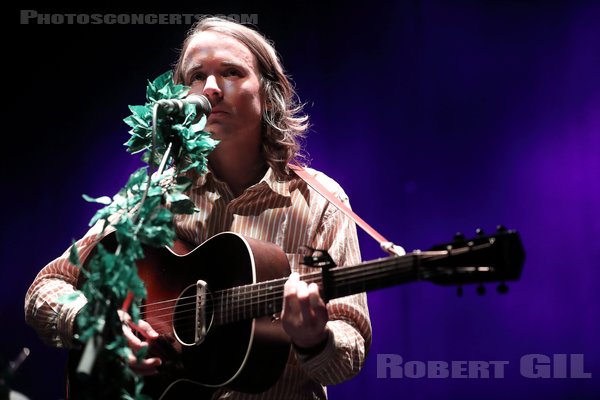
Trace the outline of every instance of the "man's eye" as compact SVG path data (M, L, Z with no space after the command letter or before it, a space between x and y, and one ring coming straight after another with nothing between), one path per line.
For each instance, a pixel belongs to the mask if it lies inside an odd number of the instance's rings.
M239 77L242 75L241 72L236 69L228 69L222 74L226 77L235 76Z
M195 73L191 75L190 81L193 82L199 80L205 80L206 78L205 74L201 73Z

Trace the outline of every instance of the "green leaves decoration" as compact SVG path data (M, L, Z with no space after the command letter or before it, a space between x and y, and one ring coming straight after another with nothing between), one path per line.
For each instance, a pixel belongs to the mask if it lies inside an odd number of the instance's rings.
M101 243L96 246L95 253L82 267L76 247L72 245L69 259L71 263L80 267L85 280L79 292L60 298L62 302L72 301L82 293L88 302L78 315L79 338L83 343L99 334L103 339L104 345L97 357L96 363L103 366L103 372L98 375L98 387L110 391L102 394L103 398L146 399L141 393L143 381L129 369L126 361L131 352L123 335L122 325L117 312L122 306L128 296L133 297L129 311L134 322L139 321L141 301L147 296L145 285L138 274L136 261L144 258L144 246L162 247L172 245L176 235L172 222L174 214L191 214L198 211L194 204L185 193L192 186L192 180L181 174L193 169L200 175L206 172L208 155L219 142L210 138L210 133L203 131L206 121L206 116L194 125L196 110L194 106L186 105L183 116L177 119L158 113L154 151L155 157L150 161L152 151L153 109L156 102L163 99L182 99L189 93L189 87L173 84L172 72L166 72L147 84L146 96L147 101L145 105L129 106L131 113L124 121L130 128L130 138L125 144L129 153L142 153L142 158L152 169L158 165L164 156L169 142L174 144L169 159L173 168L148 176L148 167L141 168L131 174L125 186L112 198L105 196L97 198L83 195L85 200L105 205L91 219L90 226L104 220L103 231L109 227L115 231L117 241L116 248L108 248ZM90 399L100 394L90 392Z
M147 101L144 106L128 106L132 114L123 121L132 128L129 132L132 137L125 143L128 152L135 154L143 151L142 160L150 165L157 166L165 152L169 141L176 144L176 152L174 159L180 161L180 172L185 172L193 168L200 174L205 172L207 164L207 156L214 149L218 142L210 137L208 132L202 131L207 121L204 115L196 124L192 124L196 116L196 109L193 105L185 104L185 115L183 119L175 120L168 116L159 116L158 129L159 133L156 138L156 157L150 162L150 151L152 144L152 119L153 113L152 108L157 101L165 99L182 99L186 97L190 88L181 84L174 85L171 71L163 74L148 84L146 95ZM168 123L163 123L169 119Z

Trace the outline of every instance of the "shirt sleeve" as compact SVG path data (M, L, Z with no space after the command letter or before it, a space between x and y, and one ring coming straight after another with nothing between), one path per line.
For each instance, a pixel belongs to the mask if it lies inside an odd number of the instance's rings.
M26 322L33 327L43 341L51 346L71 348L75 346L73 335L73 329L75 317L88 301L82 293L76 299L64 303L58 301L61 297L75 292L80 271L78 267L69 262L70 247L59 257L49 263L39 272L26 293L24 309ZM83 263L99 240L104 221L100 221L89 230L84 237L75 243L78 250L81 263Z
M330 320L327 324L330 333L325 347L317 354L309 355L296 352L296 358L309 376L324 385L336 384L349 379L357 374L363 366L371 343L372 331L365 292L332 300L327 305ZM313 247L319 249L327 249L337 266L360 264L361 258L355 223L332 205L328 206L314 240ZM337 196L349 207L348 197L341 191Z

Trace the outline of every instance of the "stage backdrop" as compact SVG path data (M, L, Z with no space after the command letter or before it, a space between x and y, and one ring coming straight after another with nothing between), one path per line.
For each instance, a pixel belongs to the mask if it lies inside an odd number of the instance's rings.
M394 398L419 399L600 398L600 355L598 348L600 289L600 24L600 7L595 2L475 1L373 1L361 6L296 4L277 14L280 4L264 7L230 4L227 8L174 6L167 9L78 8L47 5L23 8L60 17L20 19L20 9L7 10L2 17L11 30L5 37L2 154L1 316L3 328L0 356L6 361L14 358L23 346L32 351L13 381L13 387L33 399L61 399L65 352L44 346L23 320L23 297L35 274L85 232L87 224L97 207L84 202L80 195L113 195L141 162L125 152L127 104L143 104L146 82L170 68L189 24L90 24L59 22L65 14L167 13L172 14L218 13L247 18L274 41L313 121L306 147L313 165L343 184L356 211L386 236L410 251L450 240L457 231L473 236L477 227L491 234L498 223L520 232L527 254L521 281L509 284L509 293L500 296L494 284L486 285L487 295L478 296L475 286L466 286L461 298L454 288L419 282L368 293L373 329L373 344L364 370L352 381L329 388L331 399ZM360 233L364 261L385 256L368 236Z

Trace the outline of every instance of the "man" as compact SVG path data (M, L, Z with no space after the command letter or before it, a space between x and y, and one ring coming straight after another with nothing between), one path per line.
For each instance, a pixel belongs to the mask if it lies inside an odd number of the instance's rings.
M334 300L325 305L316 284L303 282L298 275L311 271L300 263L302 246L328 250L337 265L351 265L361 262L355 224L288 169L288 163L298 161L299 141L307 128L307 120L295 99L295 93L272 46L261 34L243 25L217 18L207 18L198 22L187 37L174 72L175 81L191 87L190 94L202 94L210 100L213 109L204 128L221 142L209 157L209 170L204 176L196 176L188 195L200 211L175 218L176 231L179 238L198 245L222 231L233 231L248 237L276 244L286 253L292 272L284 287L284 306L280 317L282 326L293 344L286 367L278 381L263 393L251 395L221 387L215 394L215 398L307 399L326 398L326 385L342 382L358 373L364 362L371 341L371 329L365 294L361 294ZM82 298L67 304L58 304L58 297L75 290L80 269L70 264L66 253L43 268L28 291L25 303L26 319L46 341L56 346L71 347L75 345L73 330L76 315L87 302ZM147 320L134 325L127 313L122 313L125 337L134 351L148 344L159 335ZM156 356L140 360L129 359L130 367L141 376L158 374L162 360ZM348 199L341 187L325 175L314 170L308 171L332 193L348 205ZM82 259L86 258L97 242L97 229L93 228L77 244Z

